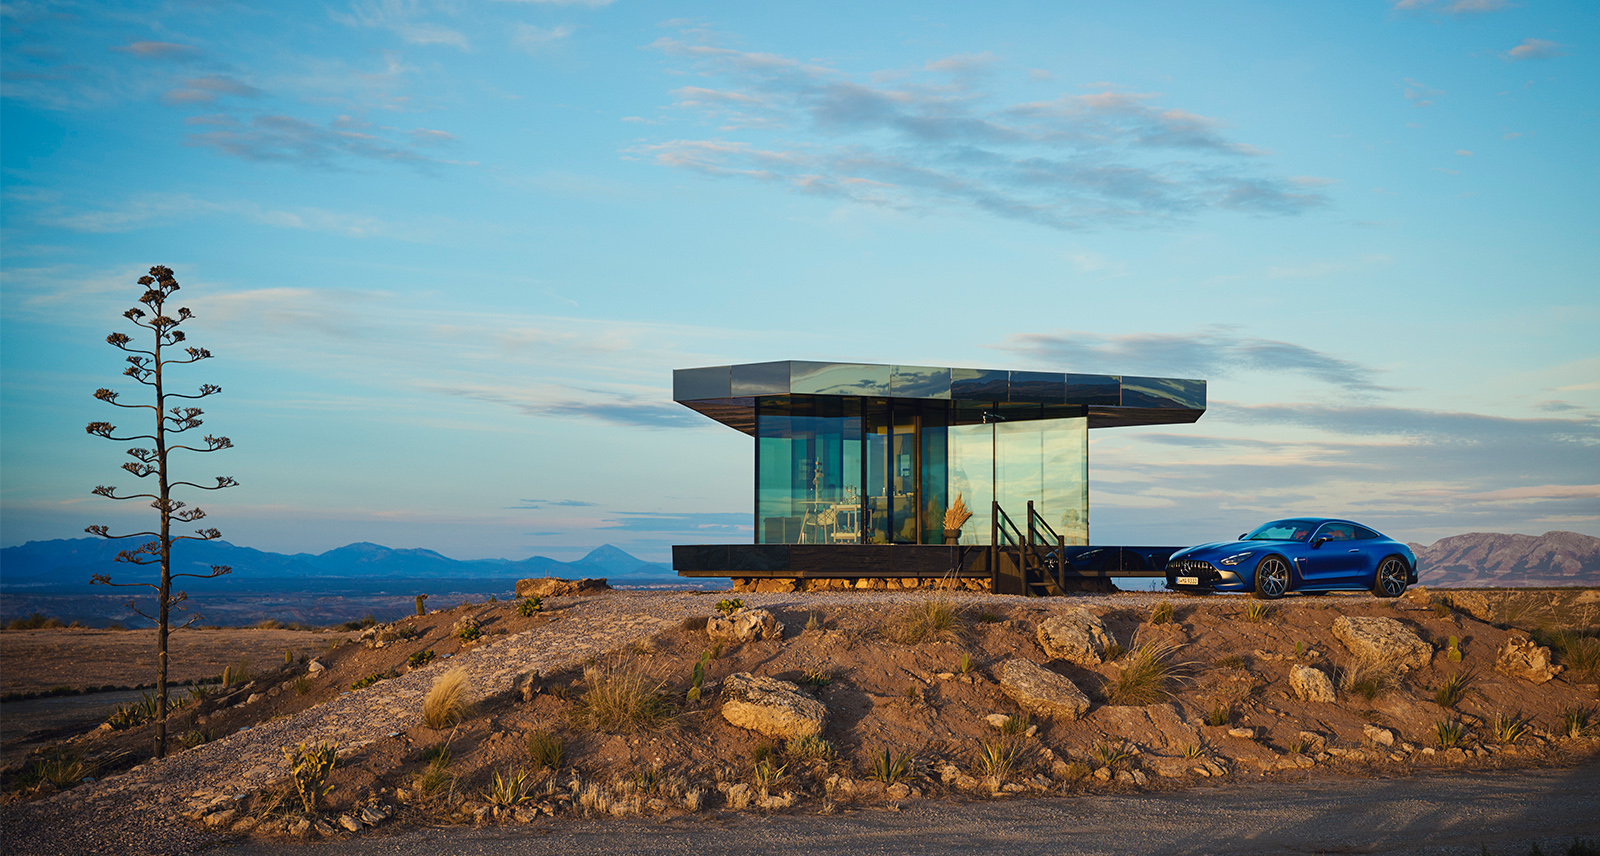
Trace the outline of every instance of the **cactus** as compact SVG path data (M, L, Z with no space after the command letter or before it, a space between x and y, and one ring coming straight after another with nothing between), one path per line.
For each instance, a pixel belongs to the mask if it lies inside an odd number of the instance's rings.
M427 594L418 594L415 599L416 616L422 616L425 614L424 603L428 596Z
M221 679L221 683L223 687L232 687L232 665L228 666L225 666Z
M692 702L700 700L706 672L706 667L712 657L709 650L703 652L700 658L694 665L691 686L687 694L687 700Z
M1448 639L1448 659L1453 662L1461 662L1463 656L1459 646L1459 638L1451 635Z

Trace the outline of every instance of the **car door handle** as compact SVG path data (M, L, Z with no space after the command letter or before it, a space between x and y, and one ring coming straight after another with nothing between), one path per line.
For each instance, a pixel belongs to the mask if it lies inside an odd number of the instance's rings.
M1359 553L1362 551L1359 549L1352 549L1347 552L1351 553Z

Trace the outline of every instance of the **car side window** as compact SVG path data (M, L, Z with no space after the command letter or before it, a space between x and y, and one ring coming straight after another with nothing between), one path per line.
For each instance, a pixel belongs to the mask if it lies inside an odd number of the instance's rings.
M1379 534L1371 530L1364 527L1357 526L1355 529L1355 536L1356 540L1375 540L1381 538Z
M1353 526L1346 524L1326 524L1318 533L1317 538L1325 538L1331 541L1337 541L1356 540L1356 534Z

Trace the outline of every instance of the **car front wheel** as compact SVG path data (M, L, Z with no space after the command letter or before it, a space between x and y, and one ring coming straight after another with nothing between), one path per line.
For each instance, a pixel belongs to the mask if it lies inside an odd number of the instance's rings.
M1397 557L1390 556L1382 561L1376 573L1372 591L1376 597L1398 597L1404 592L1408 584L1409 570L1405 562Z
M1266 556L1256 567L1253 596L1260 599L1275 599L1281 597L1288 591L1290 583L1290 568L1285 560L1277 556Z

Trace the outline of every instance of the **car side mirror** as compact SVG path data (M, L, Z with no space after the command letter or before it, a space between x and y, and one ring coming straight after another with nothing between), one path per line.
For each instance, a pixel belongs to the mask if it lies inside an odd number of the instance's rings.
M1239 537L1238 541L1239 540L1243 541L1247 539L1248 533L1242 533Z
M1320 537L1313 540L1311 547L1315 549L1319 548L1325 543L1332 539L1325 537Z

